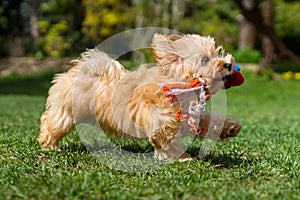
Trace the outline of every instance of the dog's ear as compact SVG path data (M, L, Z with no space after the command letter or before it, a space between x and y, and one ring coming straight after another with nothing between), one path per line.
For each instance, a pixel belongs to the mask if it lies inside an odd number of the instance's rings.
M169 35L159 34L155 34L152 42L152 46L156 61L158 65L165 66L170 66L171 64L178 63L182 62L182 60L197 53L197 49L199 49L199 47L195 41L185 36L175 35L177 34Z

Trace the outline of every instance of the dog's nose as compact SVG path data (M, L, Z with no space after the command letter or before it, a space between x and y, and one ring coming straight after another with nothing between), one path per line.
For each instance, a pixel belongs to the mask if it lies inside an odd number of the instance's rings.
M224 66L224 68L227 68L230 72L232 68L232 64L230 63L225 63Z

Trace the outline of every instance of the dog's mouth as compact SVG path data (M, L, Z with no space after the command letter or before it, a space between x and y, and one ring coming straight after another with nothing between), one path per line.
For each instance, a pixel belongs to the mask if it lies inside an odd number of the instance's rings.
M214 79L213 77L214 82L223 82L225 83L230 76L234 73L235 69L236 68L233 68L231 63L226 63L222 65L217 68L218 69L214 74Z
M215 78L214 81L217 82L225 82L226 80L226 76L219 78Z
M227 75L223 77L220 77L212 79L212 83L215 84L217 84L218 82L218 84L222 82L225 83L227 81L227 77L230 75Z
M227 75L221 78L220 79L219 81L223 81L225 83L231 75Z
M212 80L210 89L212 93L215 93L217 90L222 88L227 89L233 86L239 86L243 84L244 82L244 76L238 71L235 70L229 74L224 75L226 76L221 77L217 77Z

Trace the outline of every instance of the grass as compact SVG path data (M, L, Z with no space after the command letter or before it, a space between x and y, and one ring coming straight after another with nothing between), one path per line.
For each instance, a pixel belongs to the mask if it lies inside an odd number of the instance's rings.
M218 143L213 147L208 155L196 162L184 163L175 162L163 168L150 172L129 173L111 169L103 164L87 151L76 132L64 139L61 145L62 152L48 151L41 150L36 140L39 133L39 118L43 110L51 74L48 72L44 74L34 74L29 77L13 77L0 80L0 199L165 199L300 199L300 108L299 104L300 96L300 81L267 81L249 72L245 72L247 81L243 86L227 90L227 115L243 122L243 129L238 137L226 142ZM200 142L195 142L192 149L199 149ZM139 149L138 144L133 149Z

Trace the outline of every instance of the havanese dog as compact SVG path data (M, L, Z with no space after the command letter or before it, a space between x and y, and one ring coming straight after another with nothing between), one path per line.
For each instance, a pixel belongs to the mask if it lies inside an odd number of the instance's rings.
M243 81L233 81L233 74L239 73L235 68L235 61L232 55L225 53L222 47L216 47L214 39L210 37L203 37L195 34L187 35L173 35L155 34L152 41L152 46L157 66L149 68L143 66L134 71L128 71L117 61L95 48L82 53L81 58L73 61L74 66L66 73L56 75L52 83L46 103L46 111L41 115L40 133L38 140L42 148L58 148L60 142L79 122L89 122L88 118L96 116L97 122L101 128L116 137L131 136L141 138L147 138L154 148L154 158L160 160L171 158L182 160L192 160L189 154L185 153L179 139L185 134L181 130L181 124L185 124L196 138L204 138L209 134L214 139L216 134L219 140L224 140L237 135L241 128L241 123L226 119L222 125L220 133L214 133L214 131L208 131L212 116L204 113L205 103L210 97L220 89L224 88L224 84L228 86L240 85Z

